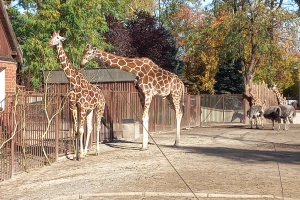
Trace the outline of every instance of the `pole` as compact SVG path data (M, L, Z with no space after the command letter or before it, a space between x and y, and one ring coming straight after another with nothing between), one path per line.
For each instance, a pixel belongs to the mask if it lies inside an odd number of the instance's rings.
M300 103L300 79L298 82L298 101L297 108ZM300 107L300 106L299 105L299 107Z

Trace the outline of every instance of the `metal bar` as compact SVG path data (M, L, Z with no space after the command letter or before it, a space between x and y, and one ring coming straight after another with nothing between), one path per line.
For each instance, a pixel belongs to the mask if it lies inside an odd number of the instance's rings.
M59 148L59 116L58 113L55 117L55 160L59 159L58 158ZM59 96L57 94L55 97L55 102L57 106L57 109L59 109L59 98L58 100Z
M13 177L15 171L14 170L14 152L15 140L14 138L16 137L13 137L10 143L11 143L10 147L11 147L10 151L11 155L10 166L10 178L12 178L12 175ZM9 122L10 125L7 131L9 131L10 135L9 133L10 137L12 133L13 134L12 130L14 130L14 118L11 116ZM9 114L12 115L14 114L12 113Z

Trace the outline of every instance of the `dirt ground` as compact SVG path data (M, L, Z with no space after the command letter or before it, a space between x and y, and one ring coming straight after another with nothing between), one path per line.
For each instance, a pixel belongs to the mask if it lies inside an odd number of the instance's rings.
M149 150L140 151L141 143L141 138L135 141L120 140L105 144L101 144L101 153L98 157L94 155L92 149L89 155L81 161L75 161L61 158L50 166L47 166L17 175L11 179L0 183L0 199L111 199L115 200L128 199L164 199L168 200L175 199L183 200L190 199L207 199L211 200L230 199L256 200L261 199L300 199L300 125L292 124L289 131L277 130L271 130L270 124L266 125L265 129L250 129L248 125L235 125L234 124L191 128L187 130L182 130L180 147L173 147L175 132L151 134L155 142L150 138Z

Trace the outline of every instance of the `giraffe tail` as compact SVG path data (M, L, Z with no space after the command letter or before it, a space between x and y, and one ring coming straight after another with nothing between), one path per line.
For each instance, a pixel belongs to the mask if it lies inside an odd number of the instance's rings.
M182 104L181 106L182 112L182 116L184 116L185 110L184 97L185 93L184 88L185 87L183 81L182 83L182 102L181 100Z
M110 128L110 126L108 125L105 117L102 117L101 120L102 124L107 128Z

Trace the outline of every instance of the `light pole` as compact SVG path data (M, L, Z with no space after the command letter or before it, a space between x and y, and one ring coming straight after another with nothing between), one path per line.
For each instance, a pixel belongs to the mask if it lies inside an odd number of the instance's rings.
M300 80L298 80L298 100L297 106L299 110L299 106L298 105L300 105Z
M298 83L298 99L297 108L300 103L300 83L298 71L298 68L295 64L294 69L296 72Z

